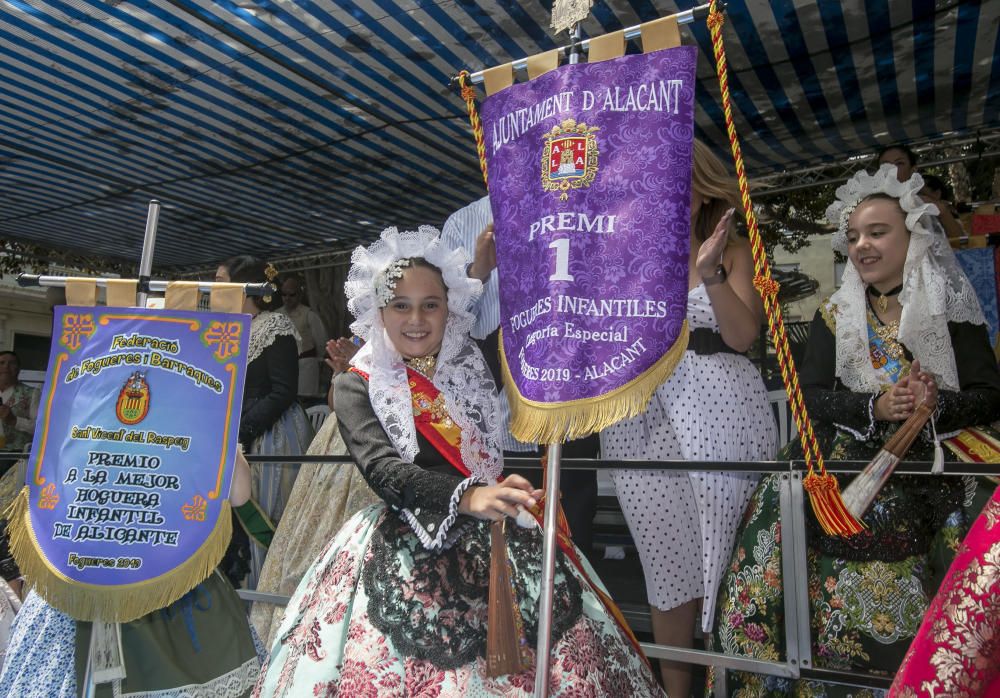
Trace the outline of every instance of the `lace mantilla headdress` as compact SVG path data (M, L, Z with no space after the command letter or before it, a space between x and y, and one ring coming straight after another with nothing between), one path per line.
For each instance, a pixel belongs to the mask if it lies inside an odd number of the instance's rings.
M374 411L401 457L412 463L418 451L409 384L403 359L387 336L380 311L393 297L396 283L414 258L422 258L440 270L446 287L449 313L432 383L443 393L448 414L462 430L461 452L463 460L476 480L486 483L494 483L502 471L498 393L482 354L469 334L473 323L472 305L482 292L482 282L468 277L466 271L469 259L463 248L451 249L441 241L437 229L422 225L418 231L399 232L396 228L386 228L376 243L355 249L345 288L349 309L356 319L350 331L367 341L350 363L369 375L369 394Z
M921 363L923 369L934 375L941 389L959 390L957 370L947 322L967 322L984 325L985 320L971 283L959 266L938 219L938 207L922 199L919 194L925 183L918 173L905 182L898 182L895 165L884 164L873 176L861 170L836 191L836 201L826 209L827 222L838 227L832 238L833 249L846 255L848 219L860 202L872 194L883 193L896 199L905 214L905 223L910 235L903 273L903 287L898 296L902 309L898 338ZM866 287L854 265L849 263L844 270L840 288L831 298L836 319L836 374L849 389L858 392L880 392L882 381L871 363L868 337Z

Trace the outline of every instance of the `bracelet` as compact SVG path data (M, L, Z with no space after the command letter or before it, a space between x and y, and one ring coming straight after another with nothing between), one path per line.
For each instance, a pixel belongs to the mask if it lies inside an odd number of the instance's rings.
M707 287L710 286L725 283L727 280L728 274L723 264L718 264L713 275L707 278L702 277L703 284Z

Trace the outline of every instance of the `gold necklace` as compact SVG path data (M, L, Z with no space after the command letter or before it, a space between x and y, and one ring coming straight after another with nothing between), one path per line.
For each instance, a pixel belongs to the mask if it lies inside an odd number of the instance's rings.
M901 291L903 287L903 283L884 293L881 292L873 286L868 286L868 293L875 298L875 302L880 312L883 313L887 312L889 298L898 295Z
M405 360L405 364L409 367L429 378L432 377L436 366L436 355L429 355L431 356L417 357Z
M872 326L876 335L883 341L883 351L892 359L899 360L904 357L905 353L903 347L898 340L899 320L883 323L872 312Z

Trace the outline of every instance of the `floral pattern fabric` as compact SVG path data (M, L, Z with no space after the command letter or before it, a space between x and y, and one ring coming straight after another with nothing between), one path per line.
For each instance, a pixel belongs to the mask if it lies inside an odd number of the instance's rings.
M945 579L933 601L893 683L890 694L893 698L920 698L946 695L952 698L968 698L1000 695L1000 488L998 488L963 543Z
M975 483L956 479L926 485L946 492L933 500L917 478L897 477L890 479L863 520L869 528L853 541L830 540L815 526L810 527L807 559L813 662L818 667L842 670L862 670L892 675L917 631L929 602L966 529L969 511L974 509ZM717 623L711 644L724 653L782 662L785 651L778 475L765 477L751 501L719 594ZM728 679L728 690L734 698L756 698L786 695L828 697L885 694L879 691L863 694L851 687L732 671ZM897 540L910 519L901 512L929 511L928 520L937 522L932 535L913 534L921 543L897 553Z
M489 568L487 522L467 521L463 538L446 552L425 552L414 534L378 505L364 510L348 521L302 581L288 608L255 694L266 697L322 696L360 698L478 696L527 697L534 692L534 667L520 674L488 678L484 655L486 602ZM663 695L651 673L572 565L559 564L556 577L556 619L552 649L549 692L550 696L635 697ZM533 546L541 535L536 531L512 534L509 552L521 610L530 633L539 584L534 561L517 550L522 546ZM387 606L417 620L402 638L382 622L390 619L397 628L399 618L385 618ZM384 593L389 584L395 588L392 595ZM471 640L477 647L465 655Z
M957 260L971 282L981 306L988 326L991 344L996 348L1000 335L1000 306L998 306L998 288L997 284L998 270L995 264L995 250L991 247L960 250L955 252Z
M352 463L307 463L302 465L285 508L295 514L282 518L267 553L256 591L290 596L320 553L348 519L359 511L379 501L365 481L359 469ZM347 449L340 435L336 415L332 413L323 423L309 447L307 455L347 456ZM253 606L250 620L263 641L269 647L277 631L285 608L258 601Z

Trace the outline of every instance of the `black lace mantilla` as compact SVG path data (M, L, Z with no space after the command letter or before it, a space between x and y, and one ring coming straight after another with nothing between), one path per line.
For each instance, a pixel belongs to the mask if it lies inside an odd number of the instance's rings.
M369 599L368 612L372 625L391 639L397 650L407 656L429 661L441 669L453 669L485 656L489 584L490 542L488 522L475 521L454 545L443 551L425 551L405 523L388 515L375 530L370 548L371 557L364 566L363 581ZM509 525L507 529L508 548L514 572L514 585L523 618L527 641L534 647L537 639L537 596L528 589L537 590L540 577L542 538L538 532ZM557 550L552 625L553 646L581 615L581 587L564 555Z
M965 496L965 484L961 478L941 479L901 475L892 477L876 498L870 510L862 519L867 529L858 534L846 537L825 535L814 517L807 517L810 544L826 555L856 561L879 560L889 562L903 560L911 556L928 552L934 535L945 525L949 516L961 510ZM842 491L851 478L839 477Z

